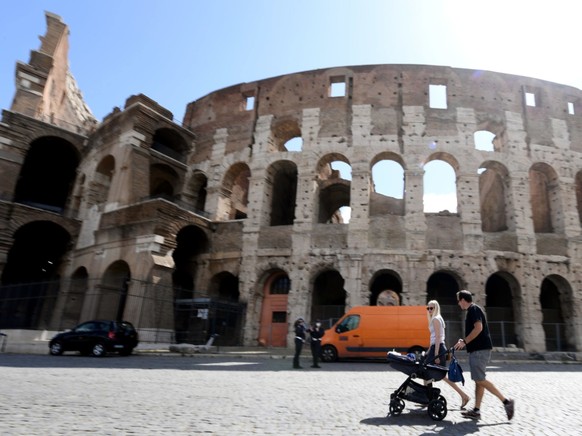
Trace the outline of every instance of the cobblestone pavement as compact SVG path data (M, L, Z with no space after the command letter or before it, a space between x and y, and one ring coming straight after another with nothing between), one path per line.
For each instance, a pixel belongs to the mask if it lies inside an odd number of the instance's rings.
M482 419L477 422L465 419L460 414L458 398L449 386L439 383L449 404L448 415L441 421L433 421L419 405L407 401L401 416L387 416L389 395L406 380L406 375L391 368L385 363L342 362L323 365L322 369L310 369L308 360L303 359L303 370L291 370L291 360L230 357L210 357L143 356L91 358L72 355L57 357L37 355L0 354L0 435L75 435L87 433L102 435L180 435L194 434L239 435L350 435L358 434L419 435L441 434L446 435L573 435L582 432L582 364L504 363L490 368L489 377L505 394L516 399L516 416L508 423L501 402L487 393L482 408ZM472 394L474 384L469 380L464 388Z

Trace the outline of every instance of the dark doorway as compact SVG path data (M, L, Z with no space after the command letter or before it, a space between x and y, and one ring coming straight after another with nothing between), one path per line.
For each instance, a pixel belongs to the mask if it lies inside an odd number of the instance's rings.
M32 142L21 170L14 194L14 202L24 204L59 213L63 213L76 176L76 172L79 161L78 151L69 142L61 138L53 137L43 137Z
M59 270L61 265L62 259L69 247L70 239L68 232L58 225L49 221L39 221L27 224L17 230L14 236L14 242L8 254L7 261L2 273L0 293L0 328L46 328L49 324L59 290L60 282Z

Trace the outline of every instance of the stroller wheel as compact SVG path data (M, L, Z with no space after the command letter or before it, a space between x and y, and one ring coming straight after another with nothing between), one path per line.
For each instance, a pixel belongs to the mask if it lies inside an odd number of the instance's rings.
M403 400L398 398L396 398L391 400L389 408L389 411L391 415L397 416L401 414L403 410L405 405Z
M447 401L445 397L441 395L438 395L440 396L436 399L443 402L444 402L445 410L448 406L448 405Z
M429 402L427 411L429 415L432 419L436 421L440 421L446 417L447 413L447 409L446 402L440 399L436 399Z

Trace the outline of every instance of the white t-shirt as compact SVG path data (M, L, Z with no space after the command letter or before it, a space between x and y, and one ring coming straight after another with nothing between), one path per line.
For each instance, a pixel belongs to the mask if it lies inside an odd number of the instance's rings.
M441 315L436 315L438 316L433 317L430 323L429 322L430 340L430 345L434 345L437 343L437 339L439 344L441 343L445 343L445 324L444 320ZM438 320L441 326L441 336L443 337L437 338L433 322L434 320Z

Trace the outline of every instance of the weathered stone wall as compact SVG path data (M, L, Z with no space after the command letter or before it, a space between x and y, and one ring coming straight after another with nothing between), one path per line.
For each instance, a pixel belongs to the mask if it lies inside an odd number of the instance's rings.
M485 284L491 275L502 272L511 275L519 288L512 297L522 343L531 349L543 348L539 300L541 283L548 274L559 274L576 290L580 272L576 266L581 218L576 204L574 177L582 167L582 156L578 151L582 119L581 92L574 88L544 81L499 73L417 65L378 65L326 69L275 77L214 92L188 105L185 122L198 135L201 153L189 161L196 167L206 159L227 159L232 152L244 156L249 148L253 153L245 160L252 172L249 200L249 218L244 222L241 273L242 295L250 301L263 292L259 278L263 257L288 272L290 277L306 277L310 280L294 280L289 299L290 320L309 312L311 279L325 267L338 269L346 281L348 305L367 304L371 273L382 268L397 272L403 281L403 302L424 304L427 280L435 272L446 271L458 277L459 285L474 291L478 303L485 305ZM318 160L327 155L339 156L352 167L351 198L352 217L348 225L317 224L318 189L314 182ZM291 253L273 257L277 248L288 250L289 230L266 226L269 203L262 200L267 165L283 158L297 165L298 183ZM447 161L456 170L458 213L424 214L422 202L423 164L435 158ZM558 188L548 193L552 208L553 233L534 233L531 206L539 193L531 191L529 170L541 161L556 170ZM506 188L490 203L506 202L507 225L502 231L486 232L482 230L483 213L500 214L485 202L481 208L478 168L498 163L508 172L502 178ZM403 164L406 194L400 210L396 199L371 204L375 194L370 194L371 166L382 154ZM299 153L273 147L281 120L296 120L304 145ZM473 135L476 130L488 130L496 135L494 151L476 150ZM429 85L446 86L446 108L429 107ZM253 343L261 305L249 305L246 341ZM345 83L345 96L329 97L330 84L338 80ZM537 265L570 265L558 273L541 273ZM255 96L255 107L247 111L243 104L247 95ZM535 95L535 107L526 105L526 93ZM564 290L572 304L580 304L574 293ZM498 264L497 259L510 258L512 267ZM220 133L225 146L212 141ZM575 114L568 113L568 103L573 104ZM214 175L210 182L220 182L221 177ZM579 323L572 317L567 323Z
M67 68L68 30L57 15L47 14L47 34L27 65L19 62L14 106L3 113L0 135L0 267L4 267L16 231L31 221L54 221L72 237L59 273L65 278L84 270L90 279L100 279L111 265L122 264L133 279L155 283L166 300L171 299L178 234L190 230L182 260L198 291L211 289L215 277L227 272L238 279L241 302L247 303L243 342L256 345L269 274L282 270L291 281L287 307L288 321L310 314L317 276L332 270L342 276L346 307L370 304L374 278L386 272L399 284L402 304L426 304L428 283L436 274L446 274L455 286L473 291L477 304L486 305L488 280L494 276L505 283L516 327L517 345L535 352L545 348L540 297L543 282L550 280L558 294L571 348L582 349L581 245L582 163L582 92L572 87L500 73L420 65L379 65L331 68L276 77L218 90L187 105L183 128L172 122L172 113L144 95L134 95L96 126ZM64 216L12 202L15 186L32 142L49 136L66 140L80 157ZM439 159L451 165L456 175L457 212L424 213L424 164ZM396 162L403 170L404 198L385 197L373 191L372 168L380 159ZM476 149L474 132L486 129L495 136L492 150ZM83 303L82 316L98 314L98 293ZM345 180L329 164L341 160L351 168L351 180ZM150 328L157 314L151 302L139 327ZM172 310L160 308L166 332L173 330ZM350 223L341 223L336 207L351 206ZM139 298L128 302L127 315L139 317ZM431 101L433 88L445 90L446 102ZM301 151L287 150L286 140L301 138Z

